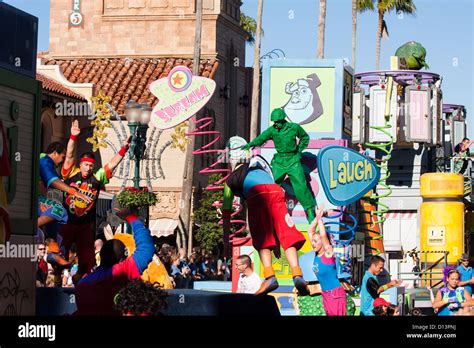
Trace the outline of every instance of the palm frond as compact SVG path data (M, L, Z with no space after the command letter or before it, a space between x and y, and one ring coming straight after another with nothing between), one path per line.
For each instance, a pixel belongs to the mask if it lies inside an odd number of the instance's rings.
M381 37L385 39L388 39L389 37L388 27L386 22L387 21L383 20L382 25Z
M378 0L377 7L378 10L384 13L386 12L390 12L393 10L407 14L412 14L416 12L416 7L413 1L414 0Z
M240 25L243 30L247 33L247 39L246 41L251 44L254 44L255 40L255 37L257 29L257 25L256 20L251 17L247 16L242 12L241 11L240 18ZM264 33L262 28L262 33L261 31L262 37Z
M356 0L357 12L362 13L366 11L372 11L375 9L373 0Z
M393 0L395 9L404 13L411 14L415 12L416 12L416 7L413 1L414 0Z

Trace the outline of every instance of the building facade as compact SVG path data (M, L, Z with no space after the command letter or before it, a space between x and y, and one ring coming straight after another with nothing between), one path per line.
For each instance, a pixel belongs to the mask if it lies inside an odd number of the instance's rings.
M175 65L185 65L191 68L194 48L195 16L195 0L79 0L73 1L51 0L50 17L50 50L39 55L38 72L56 80L86 98L89 103L101 91L111 98L110 104L122 118L125 104L131 99L154 106L159 100L147 89L150 83L167 75ZM203 0L203 12L200 75L214 79L217 85L216 92L200 116L214 116L215 122L210 129L219 131L222 137L217 146L222 148L229 136L238 135L248 138L250 111L248 102L251 92L249 88L252 75L244 66L246 34L239 25L241 0ZM160 220L166 225L170 218L178 222L185 154L179 150L168 147L162 154L161 161L164 176L151 181L154 191L160 193L160 203L150 209L151 225L155 234L160 234ZM207 185L207 176L198 174L201 169L213 163L215 157L196 158L194 181L197 192ZM85 140L91 133L90 121L79 117L83 130L80 140L84 151L91 147ZM115 153L110 146L100 150L100 163L106 164ZM117 192L123 183L121 179L112 179L106 190L110 192ZM170 129L161 134L158 146L169 141L174 130ZM200 135L196 140L196 148L207 144L212 138ZM112 129L107 138L119 149L120 144ZM69 122L64 122L63 140L67 142Z

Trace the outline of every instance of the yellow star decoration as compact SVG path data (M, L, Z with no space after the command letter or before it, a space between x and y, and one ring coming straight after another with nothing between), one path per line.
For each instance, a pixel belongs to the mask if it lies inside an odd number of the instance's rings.
M93 131L93 135L86 140L93 145L93 151L95 152L101 147L107 148L107 144L104 140L108 135L104 132L105 128L111 128L112 126L110 122L111 111L107 106L111 99L111 96L106 96L102 90L100 90L96 97L93 97L92 100L94 106L94 110L95 118L90 122L94 127Z
M187 122L183 122L174 128L175 132L171 135L172 143L171 148L178 148L183 152L184 152L187 144L191 143L191 139L190 138L186 136L186 131L188 127L188 123Z

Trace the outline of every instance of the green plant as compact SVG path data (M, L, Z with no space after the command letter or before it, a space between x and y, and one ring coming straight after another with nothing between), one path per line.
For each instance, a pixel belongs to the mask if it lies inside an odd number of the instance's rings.
M242 12L241 11L240 18L240 25L243 30L247 33L247 37L246 40L249 44L254 45L255 41L255 37L257 29L257 25L256 20L246 15ZM263 28L262 30L262 37L263 35Z
M378 12L378 18L376 42L376 70L380 70L380 63L381 41L382 37L388 37L388 29L384 16L394 10L397 12L398 16L402 16L405 14L416 14L416 7L413 0L358 0L357 6L360 13L369 10Z
M134 210L149 206L155 205L158 201L157 194L150 192L145 188L136 189L132 188L127 188L118 194L117 199L120 205L124 207L127 207Z
M211 205L215 202L222 201L223 197L223 190L204 190L201 200L199 202L199 207L194 212L194 223L198 228L195 237L203 249L209 252L214 252L223 245L223 230L222 226L218 224L219 220L217 209ZM219 174L214 174L209 177L209 182L210 184L214 183L223 177Z

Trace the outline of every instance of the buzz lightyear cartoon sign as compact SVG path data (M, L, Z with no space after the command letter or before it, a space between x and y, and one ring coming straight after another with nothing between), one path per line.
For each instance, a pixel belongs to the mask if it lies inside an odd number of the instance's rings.
M299 124L309 135L313 139L347 139L351 136L352 114L352 91L353 71L351 67L344 63L344 59L269 59L262 61L262 87L261 120L260 125L261 129L265 129L272 125L271 116L272 109L281 108L285 112L288 121Z
M313 73L304 78L297 79L296 82L287 82L285 88L285 93L289 95L290 98L283 107L284 110L291 122L297 123L301 125L309 123L315 120L323 114L323 108L317 89L321 84L319 77Z

